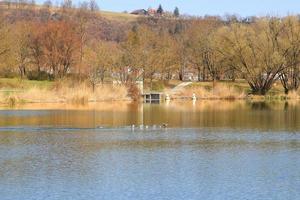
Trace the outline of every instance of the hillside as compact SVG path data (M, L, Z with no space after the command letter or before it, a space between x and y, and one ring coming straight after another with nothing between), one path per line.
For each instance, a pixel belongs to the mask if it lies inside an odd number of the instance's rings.
M256 18L251 20L233 19L225 21L218 17L209 17L197 18L181 16L177 17L162 13L154 15L144 14L150 17L142 17L125 13L118 13L102 11L88 7L75 8L63 5L59 8L50 6L37 6L30 4L14 4L10 6L1 5L0 20L0 75L4 78L15 78L19 77L23 79L57 81L67 78L74 80L71 87L76 87L76 83L86 81L93 92L97 84L107 81L126 85L131 84L137 80L149 80L149 90L163 90L163 84L172 80L209 81L213 83L223 81L243 79L248 83L249 93L261 95L265 95L272 90L279 79L286 95L291 91L295 91L299 88L300 30L300 22L298 16L291 16L283 18L269 17ZM138 94L133 86L130 94Z
M79 9L74 9L62 10L61 8L57 8L53 7L49 9L41 6L30 7L28 6L22 8L14 6L6 7L8 6L0 2L0 10L4 19L10 24L15 24L19 22L26 21L26 23L31 23L43 22L52 19L52 20L63 19L69 20L76 23L81 20L83 20L78 18L85 18L85 25L87 28L87 35L92 38L97 38L112 41L119 41L125 38L124 33L132 26L131 24L137 20L138 16L124 13L120 13L107 11L96 11L92 13L87 11L83 11Z
M98 15L100 15L108 20L113 20L121 22L130 22L135 21L138 17L139 16L127 13L122 13L110 11L98 10L100 11L96 11ZM0 1L0 10L3 12L8 11L7 7L8 9L8 7L6 3ZM40 10L44 8L43 6L39 5L35 5L33 10ZM14 5L10 5L9 8L10 8L9 10L14 10L21 9ZM60 8L53 7L49 10L51 10L51 12L57 12ZM23 7L27 9L29 8L27 7Z
M127 13L123 13L108 11L99 11L100 15L108 19L109 20L114 20L122 22L132 22L136 20L139 16Z

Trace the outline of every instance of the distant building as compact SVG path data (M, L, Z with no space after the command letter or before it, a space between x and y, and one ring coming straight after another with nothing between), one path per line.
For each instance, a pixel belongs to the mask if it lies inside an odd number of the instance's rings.
M140 9L138 10L133 11L129 14L138 15L148 15L148 12L144 9Z
M157 10L155 9L149 8L148 11L148 15L153 16L155 16L157 14Z

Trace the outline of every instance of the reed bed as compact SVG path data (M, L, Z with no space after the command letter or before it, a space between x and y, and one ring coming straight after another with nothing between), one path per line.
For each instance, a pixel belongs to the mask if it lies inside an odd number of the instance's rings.
M247 98L247 96L244 92L236 90L234 87L222 85L216 85L214 88L210 89L203 87L194 86L188 87L178 92L179 93L173 95L173 99L174 98L192 97L194 95L199 99L213 99L228 100L243 99Z
M0 103L8 104L13 105L21 103L60 103L67 102L65 103L85 104L89 102L109 101L126 100L131 100L128 96L126 86L100 85L93 90L89 85L84 83L76 85L60 84L59 83L50 88L46 88L34 87L18 92L14 92L6 94L4 93L0 93Z

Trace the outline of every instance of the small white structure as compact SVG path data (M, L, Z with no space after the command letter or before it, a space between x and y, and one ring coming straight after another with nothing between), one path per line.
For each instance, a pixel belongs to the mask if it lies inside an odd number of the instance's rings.
M169 94L166 94L165 99L165 101L170 101L170 97Z
M144 82L142 81L136 81L136 84L140 92L140 94L143 94L144 86Z
M192 100L195 101L197 100L197 98L195 94L196 93L193 93Z

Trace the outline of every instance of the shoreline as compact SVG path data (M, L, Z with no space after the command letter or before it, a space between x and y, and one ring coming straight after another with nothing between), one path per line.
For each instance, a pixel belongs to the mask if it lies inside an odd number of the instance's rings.
M7 105L11 106L29 104L37 104L41 103L46 104L75 104L82 105L100 102L144 102L140 91L131 90L127 85L116 85L109 83L98 85L94 88L87 82L76 82L68 80L55 82L23 80L21 86L17 79L0 79L0 105ZM300 91L290 92L287 96L279 84L265 95L252 95L247 84L242 79L235 82L217 82L213 86L211 82L192 82L185 84L189 82L172 82L167 85L165 83L161 88L157 87L150 90L149 85L145 84L143 88L144 93L147 91L160 94L160 102L171 101L187 101L185 102L194 101L295 101L300 100Z
M7 102L0 100L0 111L2 107L8 107L12 108L21 106L36 105L55 105L80 106L87 106L104 103L105 104L111 103L112 104L118 103L119 104L138 104L136 105L145 104L152 104L150 103L145 103L142 99L138 101L134 101L128 97L129 98L117 99L113 99L93 100L93 99L85 101L79 102L70 101L66 100L44 100L46 101L40 100L24 100L13 102ZM164 99L159 102L160 104L179 103L183 102L185 103L192 102L190 103L213 102L254 102L252 103L259 102L279 102L277 103L286 102L296 102L300 101L300 98L292 98L284 97L254 96L256 97L234 98L197 98L197 100L193 100L192 97L182 97L172 98L169 100L164 100Z

